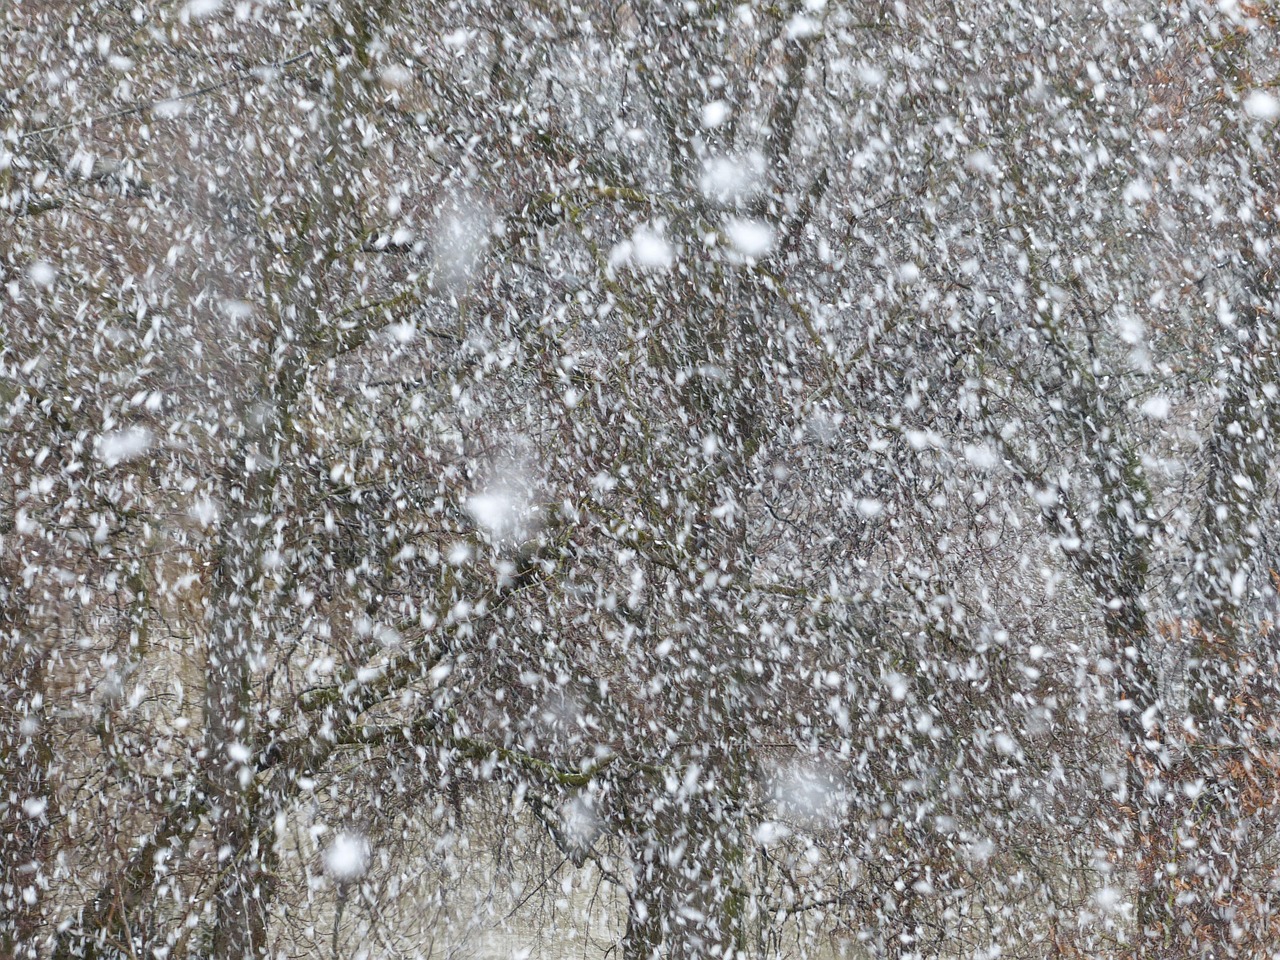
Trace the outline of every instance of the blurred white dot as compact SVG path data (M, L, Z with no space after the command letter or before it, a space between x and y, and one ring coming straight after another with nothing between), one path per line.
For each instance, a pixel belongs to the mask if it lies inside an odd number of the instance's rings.
M353 833L344 832L338 834L324 856L325 869L333 879L343 882L358 879L367 871L370 854L369 844L365 838Z
M1280 99L1266 91L1254 90L1245 97L1244 104L1244 109L1247 115L1256 119L1267 120L1274 120L1280 117Z
M28 275L31 281L38 286L47 287L52 286L57 276L57 270L53 265L42 260L31 264L28 270Z
M730 113L730 109L727 103L718 99L703 106L701 122L704 128L711 129L719 126L726 121Z
M726 225L726 233L730 242L738 253L749 258L759 258L769 253L774 243L774 231L767 223L757 220L731 218Z

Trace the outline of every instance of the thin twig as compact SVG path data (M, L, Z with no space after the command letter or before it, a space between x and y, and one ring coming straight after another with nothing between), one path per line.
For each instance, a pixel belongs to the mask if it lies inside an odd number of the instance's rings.
M22 134L20 139L24 140L50 133L81 126L88 127L107 121L144 113L161 104L195 99L236 84L244 80L247 75L255 71L268 68L283 69L312 56L312 51L307 51L283 61L259 64L238 69L232 77L173 97L166 97L81 120L70 121L45 127Z

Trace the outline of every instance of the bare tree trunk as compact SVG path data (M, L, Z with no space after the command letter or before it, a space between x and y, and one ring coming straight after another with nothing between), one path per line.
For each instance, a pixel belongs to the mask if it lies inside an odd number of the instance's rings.
M238 518L225 528L223 550L214 570L205 699L208 798L218 851L219 878L215 898L213 956L226 960L247 960L261 955L265 942L265 916L262 899L254 895L257 882L256 813L254 782L254 720L251 702L250 659L252 655L251 614L253 605L251 585L256 576L251 567L253 537L249 522Z
M212 949L218 960L246 960L262 956L266 947L269 878L263 872L268 853L261 848L263 805L256 782L259 748L253 698L252 663L263 655L265 638L255 635L268 519L273 515L283 417L265 415L254 437L236 452L224 481L228 502L211 580L205 694L205 736L208 803L218 850L218 869ZM296 365L288 364L275 385L276 410L285 409L296 391Z
M1162 720L1157 673L1151 659L1152 653L1146 620L1135 598L1120 598L1120 608L1107 613L1106 626L1118 664L1116 679L1117 717L1121 735L1125 767L1125 798L1121 808L1129 828L1131 864L1135 872L1135 931L1133 948L1137 957L1158 956L1150 951L1166 939L1166 918L1162 915L1161 852L1159 821L1159 791L1152 786L1160 780L1162 753Z
M0 956L17 959L38 956L37 942L44 923L42 875L49 844L47 774L50 761L50 745L44 718L46 652L33 634L30 618L23 615L25 606L18 578L5 569L0 575L0 791L0 916Z
M720 798L705 795L687 800L657 799L656 804L669 803L668 810L652 818L652 830L634 839L633 870L635 885L629 900L628 926L621 945L624 960L692 960L712 956L731 956L746 949L748 920L741 873L746 862L742 823Z

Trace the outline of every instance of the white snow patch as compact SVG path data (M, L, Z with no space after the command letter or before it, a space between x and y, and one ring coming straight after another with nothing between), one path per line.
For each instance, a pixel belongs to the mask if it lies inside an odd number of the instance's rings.
M1046 510L1054 508L1058 505L1060 498L1060 494L1057 486L1051 486L1034 491L1032 497L1041 508Z
M223 0L190 0L183 9L184 15L192 20L198 21L209 17L216 13L223 5Z
M490 531L500 531L512 522L513 506L511 499L506 495L495 493L486 493L471 497L467 502L467 511L479 525Z
M563 804L560 810L560 817L562 834L570 852L582 858L590 851L602 829L602 822L588 799L578 796Z
M702 109L701 120L703 128L710 129L720 126L727 120L731 111L729 105L722 99L705 104Z
M1117 332L1122 341L1130 345L1137 346L1141 345L1145 342L1146 336L1145 326L1140 318L1127 314L1121 314L1116 321Z
M48 287L52 286L57 276L57 271L55 267L46 261L41 260L33 263L29 266L27 273L31 282L41 287Z
M228 318L233 321L238 321L247 319L253 314L253 305L246 301L238 299L224 299L220 305L222 310Z
M767 821L758 825L753 834L755 841L761 845L768 846L783 840L791 834L791 829L784 824L773 821Z
M885 676L884 680L890 691L891 697L896 701L901 702L905 699L909 691L909 684L906 677L895 672L891 672Z
M1243 103L1246 114L1254 119L1265 120L1274 120L1280 117L1280 98L1263 90L1254 90L1246 96Z
M435 231L433 263L443 283L448 288L464 288L469 284L487 248L491 231L492 213L487 205L466 195L461 195L453 199L448 212L441 216Z
M935 449L946 449L945 437L933 430L906 430L905 437L914 450Z
M860 498L855 505L857 512L863 517L867 519L872 519L878 516L883 512L884 506L882 501L872 498Z
M465 49L477 33L475 31L464 28L460 28L442 36L442 42L448 47L459 52Z
M814 36L819 33L821 26L820 22L814 18L801 14L797 14L786 24L785 33L788 40L801 40Z
M774 231L770 225L760 220L737 218L730 218L726 225L726 235L736 251L744 257L754 259L764 256L772 250L775 240Z
M147 428L135 426L105 433L98 438L95 451L97 458L109 467L135 458L146 452L152 444L152 434Z
M1111 913L1120 911L1124 905L1124 896L1120 890L1110 887L1102 887L1095 895L1095 902L1103 911Z
M749 199L758 191L764 168L763 158L758 154L749 154L741 157L723 156L710 158L705 162L700 182L700 190L706 198L720 204L728 206L742 203Z
M1150 200L1153 194L1150 182L1143 178L1135 178L1128 183L1122 195L1123 199L1126 203L1138 203Z
M981 470L990 470L999 464L999 458L995 451L988 445L983 445L966 444L963 449L965 459L971 464Z
M981 838L969 844L967 849L967 853L970 860L981 863L986 861L993 855L995 848L994 842L987 838Z
M870 64L861 64L857 71L859 80L864 84L871 87L877 87L883 84L886 79L886 75L883 69Z
M498 479L466 500L465 507L474 522L493 541L522 541L528 539L534 529L537 510L530 497L530 486L522 471L516 468L510 468Z
M832 825L839 813L844 796L843 790L831 772L808 766L794 766L780 770L772 784L771 792L780 812L788 818L797 820L811 828Z
M647 224L639 227L634 231L630 239L623 241L614 247L610 256L610 265L614 267L629 264L642 270L657 271L669 269L674 262L674 249L663 235L662 224Z
M647 269L668 269L674 261L674 252L672 246L657 231L642 229L637 231L633 239L634 245L633 258L637 265Z
M231 742L226 747L227 754L232 761L236 763L243 764L248 762L252 755L250 749L244 744L237 742Z
M175 119L184 115L190 108L185 101L175 98L161 101L155 104L152 108L153 115L161 119Z
M1161 396L1154 396L1145 401L1141 406L1140 411L1146 416L1153 419L1161 420L1166 419L1169 415L1171 406L1168 398Z
M202 497L193 504L189 510L190 516L206 528L212 525L218 520L220 512L218 505L215 501L207 497Z
M417 331L415 325L410 321L390 323L385 331L390 339L399 344L406 344L412 342L416 335Z
M978 150L970 153L966 160L966 167L972 171L987 176L996 176L999 172L999 168L992 154L985 150Z
M340 882L345 882L357 879L365 874L368 868L371 850L368 841L358 834L350 832L341 832L335 836L332 843L324 855L324 865L327 873L334 879Z
M385 88L393 90L403 90L412 82L413 76L410 70L402 64L390 64L379 73L379 81Z
M1231 579L1230 588L1233 598L1238 600L1244 596L1246 591L1248 574L1244 568L1240 568L1235 571Z

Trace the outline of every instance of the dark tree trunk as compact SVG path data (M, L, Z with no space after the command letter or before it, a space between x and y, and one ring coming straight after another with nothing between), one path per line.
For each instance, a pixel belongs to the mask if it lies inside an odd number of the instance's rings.
M34 632L30 619L24 615L25 603L17 579L0 568L0 791L0 916L0 956L18 959L37 956L37 943L44 924L44 865L48 853L50 804L47 779L51 749L44 717L46 652Z

